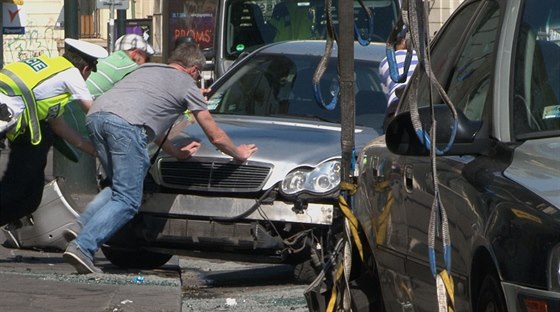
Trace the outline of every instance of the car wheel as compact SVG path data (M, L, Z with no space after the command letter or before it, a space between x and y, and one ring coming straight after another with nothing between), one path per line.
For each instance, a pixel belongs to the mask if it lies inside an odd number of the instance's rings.
M378 284L378 281L369 280L365 283L361 283L358 281L353 281L350 283L351 303L351 311L356 312L367 312L372 311L381 312L385 310L381 296L380 289L376 288Z
M308 259L301 262L294 264L293 276L295 281L302 284L309 284L313 282L317 277L322 269L315 267L311 259Z
M108 246L103 246L102 251L106 258L113 264L122 268L145 269L154 269L160 267L166 263L171 259L172 255L158 253L142 250L119 249Z
M380 280L373 253L369 247L364 252L365 259L363 263L355 245L353 245L352 264L352 268L350 278L351 307L352 311L360 312L371 311L381 312L386 311L384 305L382 295ZM363 235L361 235L362 241L366 241Z
M498 280L494 275L490 274L485 277L481 285L478 297L476 302L476 307L475 311L488 312L505 312L507 311L504 297Z

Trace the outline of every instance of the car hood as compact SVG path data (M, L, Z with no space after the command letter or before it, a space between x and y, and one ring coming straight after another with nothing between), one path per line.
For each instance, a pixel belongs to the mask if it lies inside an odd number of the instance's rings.
M274 167L273 173L266 184L265 189L284 179L285 175L295 168L302 166L313 167L329 159L340 158L341 152L341 128L339 124L310 120L247 116L213 115L216 122L230 137L235 145L246 144L256 144L259 150L250 158L250 162L258 162L270 164ZM199 141L202 145L199 151L189 160L194 161L202 158L227 161L233 159L218 150L211 144L198 124L191 124L171 140L180 147L190 140ZM377 137L380 133L372 128L358 127L355 130L355 147L358 152L370 139ZM159 157L169 157L161 152ZM155 150L153 145L151 151Z
M513 159L511 165L505 170L504 174L512 180L524 186L553 205L560 210L560 137L535 140L528 140L515 149Z

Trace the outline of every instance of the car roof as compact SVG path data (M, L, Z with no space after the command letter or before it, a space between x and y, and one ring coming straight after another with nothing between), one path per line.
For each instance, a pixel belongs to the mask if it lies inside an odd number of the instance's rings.
M302 55L310 55L321 56L325 53L326 41L324 40L297 40L295 41L286 41L274 43L265 46L258 50L258 54L279 54ZM355 42L354 47L355 60L371 60L379 62L386 56L386 44L373 42L366 46L362 46L357 42ZM338 49L335 41L331 56L335 58L338 54Z

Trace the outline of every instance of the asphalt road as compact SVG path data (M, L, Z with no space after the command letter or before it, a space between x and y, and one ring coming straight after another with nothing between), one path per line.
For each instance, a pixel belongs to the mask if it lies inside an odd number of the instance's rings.
M181 311L181 277L178 258L174 258L159 270L143 271L123 270L113 266L99 254L95 263L105 271L101 274L77 275L73 267L63 262L61 253L29 250L0 248L0 311L58 311Z
M214 259L195 258L181 256L179 260L183 284L182 307L182 312L215 311L255 311L278 312L290 311L297 312L309 311L303 294L308 285L297 285L292 283L292 266L277 264L260 264L225 261Z
M100 252L96 258L96 264L105 271L100 274L77 275L71 266L62 261L61 253L32 250L10 249L0 245L0 311L22 312L33 311L60 312L69 311L109 311L113 312L142 311L255 311L279 312L288 311L302 312L308 310L303 294L307 285L297 285L290 282L291 267L283 265L257 264L177 256L172 258L166 265L156 270L124 270L111 265Z
M308 310L303 294L306 286L291 283L292 267L285 265L259 264L219 260L200 253L197 257L187 256L175 256L164 266L156 270L124 270L114 266L99 252L96 256L95 262L104 272L100 274L78 275L71 266L63 262L61 251L28 250L8 248L0 246L0 311L21 312L34 311L56 312L73 311L95 311L128 312L159 311L202 312L207 311L282 312L286 311L303 312ZM0 150L0 178L3 173L8 158L7 150ZM48 165L45 172L47 182L53 179L52 166ZM0 245L5 241L5 233L0 228ZM49 156L49 164L52 164L52 152Z

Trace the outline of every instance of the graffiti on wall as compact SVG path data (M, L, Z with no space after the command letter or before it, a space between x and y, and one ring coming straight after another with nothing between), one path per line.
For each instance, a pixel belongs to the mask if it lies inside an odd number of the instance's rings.
M33 21L28 21L25 34L11 35L5 35L3 39L4 51L4 58L5 64L43 55L51 57L60 55L59 54L57 43L63 41L63 31L57 29L53 26L41 26L33 25ZM49 22L50 25L55 25L55 22Z

